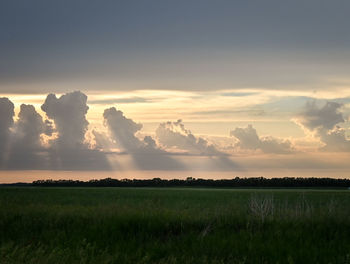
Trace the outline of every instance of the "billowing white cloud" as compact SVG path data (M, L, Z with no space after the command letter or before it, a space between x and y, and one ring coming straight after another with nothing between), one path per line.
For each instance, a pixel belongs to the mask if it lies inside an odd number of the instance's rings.
M86 95L80 92L71 92L58 97L52 93L48 95L42 107L46 117L42 118L33 105L21 104L18 115L15 120L14 104L7 98L0 98L0 169L13 169L34 170L38 169L59 170L108 170L112 169L161 170L193 170L212 171L217 170L226 171L239 170L241 165L237 161L246 155L232 157L223 150L230 150L261 153L268 153L272 155L255 155L273 157L274 154L280 154L293 153L299 155L295 150L290 140L276 138L269 136L259 136L256 130L252 125L242 128L238 127L230 132L230 136L235 137L236 143L232 139L227 137L225 143L219 147L210 142L219 142L212 138L208 139L194 135L191 131L187 129L181 120L161 123L156 130L154 137L142 131L142 125L125 116L123 112L113 107L105 110L103 114L104 123L109 133L97 127L96 131L88 130L89 123L87 119L88 108ZM331 101L321 106L314 102L308 104L294 120L324 145L319 150L328 151L350 151L350 141L346 135L346 130L338 125L347 120L342 112L342 105ZM122 161L130 161L130 165L124 165ZM285 155L279 155L284 159Z
M170 122L170 121L160 124L156 131L156 135L158 140L164 147L171 148L175 148L179 150L187 151L191 154L206 155L225 155L225 154L216 149L214 145L211 144L206 140L200 137L197 137L192 134L190 130L186 129L184 125L180 119L175 122Z
M142 124L139 124L124 116L123 112L118 110L114 107L105 110L103 115L105 124L107 127L114 144L120 149L131 155L136 168L142 170L183 170L184 168L182 163L174 159L164 150L159 147L154 139L150 136L145 136L143 140L139 139L135 134L142 129ZM108 145L108 138L102 134L95 133L97 136L98 145Z
M134 151L138 150L143 147L143 143L134 134L142 128L142 124L135 123L133 120L126 118L123 114L123 112L118 110L114 107L111 108L106 109L103 114L105 124L109 130L112 137L115 141L118 146L122 149L130 151Z
M85 134L87 129L88 123L86 119L86 113L88 109L86 104L87 96L79 92L74 92L63 95L59 98L52 94L48 95L42 107L42 109L52 121L48 120L44 121L42 117L35 109L33 105L21 104L17 122L13 121L14 111L14 105L6 98L0 98L0 146L1 150L0 163L0 169L47 170L110 170L105 154L95 149L89 149L89 145L85 143ZM49 137L53 135L55 131L55 136L47 144L43 144L42 136L45 134Z
M142 124L137 123L130 119L124 116L123 112L114 107L107 109L103 113L105 127L106 126L110 133L111 137L119 148L128 152L129 153L158 152L156 153L164 152L157 145L154 139L150 136L145 136L143 140L140 140L135 134L142 129Z
M9 157L6 163L6 168L17 169L36 169L47 168L47 158L48 160L47 150L42 146L41 137L42 133L51 134L50 127L48 122L44 122L41 116L35 109L33 105L28 105L22 104L20 107L20 111L18 115L18 119L14 125L10 142L10 147L7 152Z
M81 92L77 91L65 94L58 98L57 98L55 94L49 94L41 108L46 113L47 117L53 120L55 125L55 132L57 132L57 138L51 141L51 144L48 150L50 156L49 160L51 164L47 165L52 169L65 169L74 170L78 169L89 170L106 170L110 169L105 155L97 149L90 149L88 144L85 141L85 135L87 131L89 123L86 118L86 115L89 108L87 105L87 96Z
M75 148L84 146L85 135L89 124L86 118L86 115L89 108L87 105L87 96L79 91L74 92L65 94L58 98L57 98L55 94L49 94L41 108L46 114L48 118L52 119L55 123L55 127L58 133L58 137L55 142L61 147L66 148Z
M310 133L315 137L319 139L324 145L320 149L324 151L350 151L350 140L348 140L345 133L345 129L337 125L340 123L344 123L346 119L341 111L340 111L343 106L342 104L335 102L326 102L322 107L318 106L316 101L314 101L306 104L306 105L303 111L297 115L294 121L299 125L306 131Z
M265 153L287 154L293 152L293 149L290 140L283 140L272 137L259 137L256 130L252 125L248 125L246 128L236 128L230 132L230 136L234 136L238 141L234 147L238 147L244 150L259 150Z
M41 134L45 133L49 135L52 134L51 131L52 128L51 125L48 121L44 122L41 116L35 109L33 105L29 105L21 104L20 111L18 115L18 120L15 127L15 144L23 148L28 148L33 149L41 147L41 137L40 139Z

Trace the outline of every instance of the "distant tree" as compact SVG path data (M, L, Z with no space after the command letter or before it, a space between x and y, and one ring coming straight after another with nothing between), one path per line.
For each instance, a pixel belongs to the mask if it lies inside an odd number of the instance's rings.
M232 179L221 179L217 180L211 179L205 179L188 177L184 180L176 179L170 179L170 180L158 178L140 180L136 179L123 179L121 180L109 178L97 180L95 179L89 181L67 180L38 180L26 185L51 187L55 186L62 187L137 187L205 187L228 188L246 188L250 187L259 188L349 188L350 184L350 179L318 178L291 178L287 177L281 178L273 178L269 179L261 177L251 178L242 178L236 177Z

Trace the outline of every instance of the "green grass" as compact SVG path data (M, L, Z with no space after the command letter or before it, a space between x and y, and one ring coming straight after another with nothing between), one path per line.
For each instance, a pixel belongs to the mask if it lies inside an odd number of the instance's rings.
M0 188L0 263L169 263L350 263L350 191L314 190L275 190L233 189L219 190L215 189L99 188Z

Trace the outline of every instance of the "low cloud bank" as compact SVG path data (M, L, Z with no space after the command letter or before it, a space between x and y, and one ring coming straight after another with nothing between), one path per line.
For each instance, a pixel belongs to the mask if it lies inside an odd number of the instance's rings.
M41 107L46 116L42 117L33 105L22 104L17 117L15 119L14 104L7 98L0 98L0 169L55 170L110 170L123 167L121 154L131 156L132 169L141 170L184 170L188 169L227 170L238 169L237 165L231 160L230 155L206 139L193 134L180 119L174 122L169 121L159 124L153 136L149 135L141 137L142 125L125 116L123 112L114 107L106 109L103 114L103 124L108 132L89 130L87 96L81 92L77 91L62 95L58 97L54 94L49 94ZM313 102L307 104L295 119L296 123L323 143L321 150L326 151L350 151L350 142L346 136L345 129L338 125L346 120L341 111L342 105L334 102L329 102L321 107ZM267 154L286 154L295 153L295 149L290 141L269 136L259 136L252 124L242 128L238 127L230 132L230 136L235 138L236 142L233 146L235 153L243 151L261 152ZM188 160L190 156L197 156L199 161L197 165ZM119 161L121 166L116 166Z

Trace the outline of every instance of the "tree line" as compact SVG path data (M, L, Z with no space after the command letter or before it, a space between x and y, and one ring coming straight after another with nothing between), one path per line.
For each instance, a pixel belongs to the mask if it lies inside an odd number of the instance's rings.
M233 188L237 187L246 188L254 187L255 188L350 188L350 179L320 178L296 178L292 177L274 178L254 177L256 178L241 178L237 177L232 179L205 179L189 177L185 179L163 179L159 178L147 179L116 179L108 178L96 180L96 179L87 181L73 180L38 180L26 185L45 187L206 187L229 188Z

